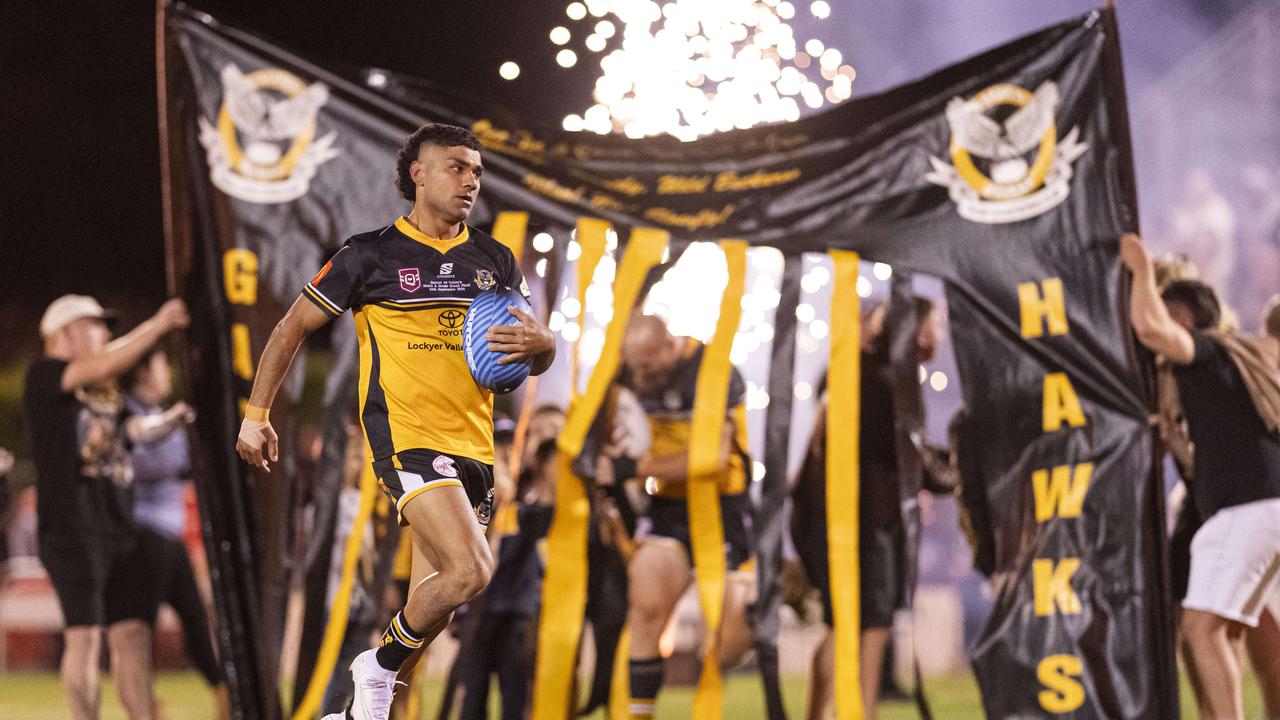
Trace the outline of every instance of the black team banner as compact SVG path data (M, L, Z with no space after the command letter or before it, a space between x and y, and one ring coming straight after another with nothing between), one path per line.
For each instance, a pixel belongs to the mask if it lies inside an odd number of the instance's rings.
M279 717L276 683L300 461L287 412L302 390L301 362L277 404L285 451L270 476L251 475L230 450L258 355L275 321L315 270L349 235L387 224L409 208L394 190L394 154L402 138L427 119L469 126L483 141L487 174L473 223L485 228L505 211L528 212L530 224L566 233L583 216L602 218L620 228L655 227L670 231L677 241L736 238L777 247L788 255L842 249L946 281L968 426L965 492L982 496L991 512L997 609L974 650L974 664L989 717L1176 718L1178 709L1162 563L1160 498L1153 473L1154 439L1146 420L1151 396L1129 332L1117 240L1137 215L1115 16L1104 9L1035 33L914 82L787 125L728 132L691 143L570 133L525 124L512 108L490 109L408 75L327 66L180 4L166 9L160 48L171 257L194 313L189 359L202 425L200 489L217 594L222 646L239 717ZM775 576L778 504L759 510L767 596ZM338 421L349 417L354 390L331 378L325 438L338 443ZM766 457L767 482L781 482L786 458ZM349 322L338 321L331 336L339 350L350 346ZM777 602L768 596L757 619L768 634ZM769 412L769 436L786 432L789 417ZM332 478L317 483L316 505L331 504Z

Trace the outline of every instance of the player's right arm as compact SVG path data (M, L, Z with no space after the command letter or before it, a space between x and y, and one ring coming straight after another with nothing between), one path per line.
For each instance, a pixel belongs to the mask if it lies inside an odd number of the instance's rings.
M269 472L268 461L278 460L278 437L269 422L269 410L297 352L308 335L359 302L362 296L364 274L359 253L350 241L343 245L304 287L302 293L274 329L262 354L236 445L237 452L246 462Z
M655 477L669 484L681 484L688 481L689 469L689 456L687 451L679 453L656 455L649 452L637 460L636 467L638 477ZM715 469L716 473L723 472L728 466L734 447L735 425L731 422L727 422L723 429L720 448Z
M304 296L300 296L274 329L262 354L236 445L237 452L248 463L269 472L268 461L278 460L278 437L269 422L269 410L295 356L307 336L327 323L332 317Z

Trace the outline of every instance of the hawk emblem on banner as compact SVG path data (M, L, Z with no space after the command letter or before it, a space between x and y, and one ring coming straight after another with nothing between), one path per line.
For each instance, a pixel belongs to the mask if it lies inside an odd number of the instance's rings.
M206 150L212 183L228 195L253 203L272 204L288 202L305 195L319 166L340 153L332 145L337 136L334 131L316 140L316 116L329 97L328 87L322 83L307 84L296 76L281 69L265 68L245 74L230 62L221 71L223 98L215 123L200 117L200 141Z
M1047 80L1033 92L1012 84L1002 83L988 87L967 100L957 97L948 102L945 113L951 130L950 163L930 156L933 170L925 176L928 181L946 187L961 216L974 222L997 224L1020 221L1042 214L1063 202L1069 196L1073 162L1087 150L1087 145L1078 141L1078 128L1073 128L1059 141L1055 120L1059 97L1057 84Z

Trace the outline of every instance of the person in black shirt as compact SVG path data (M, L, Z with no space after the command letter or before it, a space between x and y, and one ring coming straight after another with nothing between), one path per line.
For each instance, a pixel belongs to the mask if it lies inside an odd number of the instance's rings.
M649 503L636 525L637 548L628 561L628 603L630 710L632 720L652 719L665 670L659 642L683 594L693 581L695 569L688 498L690 445L698 375L705 347L692 338L676 337L660 317L637 314L630 319L622 347L624 364L615 383L633 395L646 421L633 429L620 420L623 403L617 403L609 420L617 433L602 450L614 472L614 483L642 478ZM725 565L723 607L716 648L722 666L736 665L749 646L751 637L747 608L752 590L754 546L751 525L752 507L748 487L751 460L748 455L744 380L736 369L731 369L714 479L719 493ZM647 434L647 444L635 437Z
M1121 258L1134 275L1130 309L1133 327L1141 344L1173 363L1179 396L1194 449L1190 496L1205 523L1192 538L1190 571L1180 624L1190 649L1188 659L1200 681L1197 691L1201 717L1243 719L1240 660L1233 646L1246 629L1258 627L1264 604L1280 580L1280 435L1264 421L1239 366L1216 331L1222 311L1211 288L1195 280L1178 280L1158 291L1150 258L1138 235L1127 234L1121 238Z
M859 503L860 629L860 685L867 718L875 719L895 611L905 605L904 588L907 565L905 530L901 513L895 434L892 369L884 329L888 305L881 305L871 311L864 320L860 384ZM834 658L833 611L830 588L826 506L826 408L824 403L815 425L807 451L792 487L791 538L810 582L821 594L827 631L813 658L808 718L826 718L834 694ZM921 364L933 359L938 343L937 322L932 301L917 297L916 356Z
M478 616L457 661L465 690L459 720L482 720L489 717L488 703L491 674L497 673L501 700L501 717L505 720L519 720L525 717L534 673L534 649L542 594L543 562L539 548L548 532L554 508L554 470L555 438L542 441L534 451L532 467L523 472L512 498L496 507L492 531L497 535L496 566L492 582L471 608Z
M153 710L150 676L150 623L155 602L136 551L131 497L132 465L126 448L127 438L143 439L164 428L162 419L127 418L116 380L171 330L186 327L189 315L181 300L171 300L131 332L111 342L106 320L111 316L91 297L70 294L53 301L40 322L45 352L28 367L23 397L36 470L39 553L59 600L65 623L61 678L69 698L72 717L80 720L98 717L100 635L105 625L115 684L130 718L151 718Z

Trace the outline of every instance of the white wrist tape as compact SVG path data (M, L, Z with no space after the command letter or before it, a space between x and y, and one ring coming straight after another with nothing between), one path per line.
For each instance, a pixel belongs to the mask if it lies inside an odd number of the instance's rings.
M267 437L263 430L270 427L270 421L258 421L245 418L242 422L242 424L237 438L254 449L262 449L266 442Z

